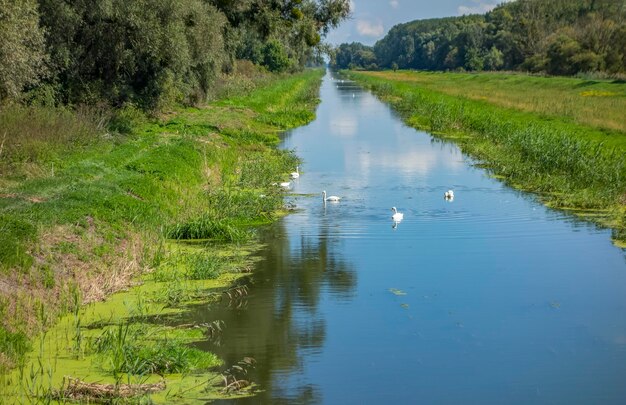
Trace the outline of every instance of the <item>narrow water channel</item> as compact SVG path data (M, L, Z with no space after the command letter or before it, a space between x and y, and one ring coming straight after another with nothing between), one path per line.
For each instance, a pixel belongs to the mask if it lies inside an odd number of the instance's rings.
M302 159L301 174L287 198L299 209L262 233L266 246L251 281L250 294L241 306L200 307L192 314L196 322L224 320L224 330L219 340L199 344L233 364L247 355L257 360L249 377L263 390L257 397L236 401L242 403L338 404L419 403L584 403L623 404L626 400L626 253L610 243L610 232L544 207L531 196L512 190L476 167L454 145L443 143L404 125L387 106L349 81L341 81L329 74L324 78L316 121L285 135L283 148L295 149ZM343 197L339 204L322 203L321 191ZM404 220L393 228L391 206L404 213ZM455 200L444 201L443 193L453 188Z

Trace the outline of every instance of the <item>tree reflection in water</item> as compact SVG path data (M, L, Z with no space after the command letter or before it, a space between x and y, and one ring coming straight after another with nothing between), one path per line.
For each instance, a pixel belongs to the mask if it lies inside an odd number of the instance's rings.
M259 254L262 260L257 263L249 284L249 293L246 304L234 309L225 299L219 305L195 307L186 321L201 323L222 320L225 325L219 339L198 343L197 347L217 353L224 361L226 366L238 363L245 355L256 359L256 367L249 371L249 379L260 386L263 392L250 401L254 403L265 402L279 403L283 401L302 403L320 402L319 393L315 387L304 382L300 385L284 382L288 375L292 382L302 368L302 354L320 352L325 340L326 329L324 317L319 308L321 299L326 298L345 300L350 298L356 286L356 274L352 266L341 258L341 241L332 232L328 217L322 217L321 229L312 236L304 235L292 225L288 231L286 221L281 221L261 231L265 246Z

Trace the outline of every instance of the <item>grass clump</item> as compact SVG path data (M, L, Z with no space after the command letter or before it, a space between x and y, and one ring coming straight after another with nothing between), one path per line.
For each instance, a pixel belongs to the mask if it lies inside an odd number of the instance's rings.
M205 280L218 278L221 273L224 266L224 262L216 256L204 253L199 253L188 256L188 267L185 276L187 279L194 280Z
M166 237L172 239L197 240L208 239L227 242L239 242L248 240L251 236L249 231L236 227L232 222L224 220L218 220L208 215L204 215L196 219L176 224L166 231Z
M187 341L183 338L174 336L169 338L166 330L145 325L138 325L120 324L105 329L100 336L96 338L92 344L92 349L100 358L101 367L108 373L116 377L126 374L144 376L152 374L163 375L167 374L196 372L209 369L222 364L214 354L189 347Z
M15 332L11 332L0 325L0 373L3 373L15 365L15 361L22 358L31 348L31 343L28 337L25 333L17 331Z
M8 215L2 215L0 212L0 269L6 271L12 268L23 269L27 269L33 264L33 257L27 253L27 243L32 242L35 238L37 234L37 229L33 223L25 220Z

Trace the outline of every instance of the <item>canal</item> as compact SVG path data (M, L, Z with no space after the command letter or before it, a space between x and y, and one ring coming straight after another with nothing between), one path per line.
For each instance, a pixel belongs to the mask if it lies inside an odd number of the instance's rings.
M316 121L286 134L281 147L295 150L304 162L285 199L297 209L273 226L260 230L264 244L244 303L196 308L191 316L195 322L224 321L221 337L198 345L219 355L230 365L248 356L257 360L248 377L262 390L256 397L236 401L242 403L322 403L326 404L405 403L623 403L626 399L626 252L610 244L610 232L541 205L534 196L509 188L478 167L455 146L408 127L388 107L366 91L329 73L324 79ZM340 203L323 203L321 192L342 197ZM391 206L404 214L402 222L393 223ZM447 189L455 191L453 201L442 198Z

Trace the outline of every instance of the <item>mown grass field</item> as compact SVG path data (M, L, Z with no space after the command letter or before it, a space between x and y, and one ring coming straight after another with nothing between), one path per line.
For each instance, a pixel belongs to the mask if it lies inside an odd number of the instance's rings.
M280 131L307 123L313 119L322 75L322 70L312 70L289 76L267 76L253 86L203 107L173 110L160 118L147 118L131 108L119 113L104 126L93 111L83 117L60 110L13 106L0 109L0 135L4 130L4 159L0 171L0 372L28 365L26 355L33 347L32 338L54 325L63 313L79 314L83 304L102 300L114 292L126 288L147 274L155 282L177 283L164 285L149 303L169 307L198 300L199 287L186 288L182 280L205 281L222 277L231 270L239 275L244 265L232 266L233 260L215 259L222 252L204 249L205 243L245 243L255 240L247 226L273 221L282 210L282 192L274 183L286 180L298 162L292 152L275 149ZM184 348L183 339L166 346L173 356L181 357L181 368L159 371L176 373L194 370L194 361L203 366L220 363ZM141 374L142 378L154 371L148 363L164 353L151 353L147 345L143 358L132 364L113 353L115 375ZM96 340L121 338L122 330L113 328ZM182 248L172 240L184 240L196 242L193 249ZM231 278L227 277L211 288L226 288ZM52 136L39 133L54 122ZM76 336L82 336L81 324L74 325ZM142 297L136 307L146 306ZM192 365L185 363L187 354Z
M398 71L399 72L346 72L349 76L370 89L395 108L409 125L430 131L436 136L453 141L495 175L515 187L536 193L549 206L567 210L614 230L614 241L623 246L626 240L626 100L626 84L618 81L596 81L573 78L550 78L498 73L458 74Z

